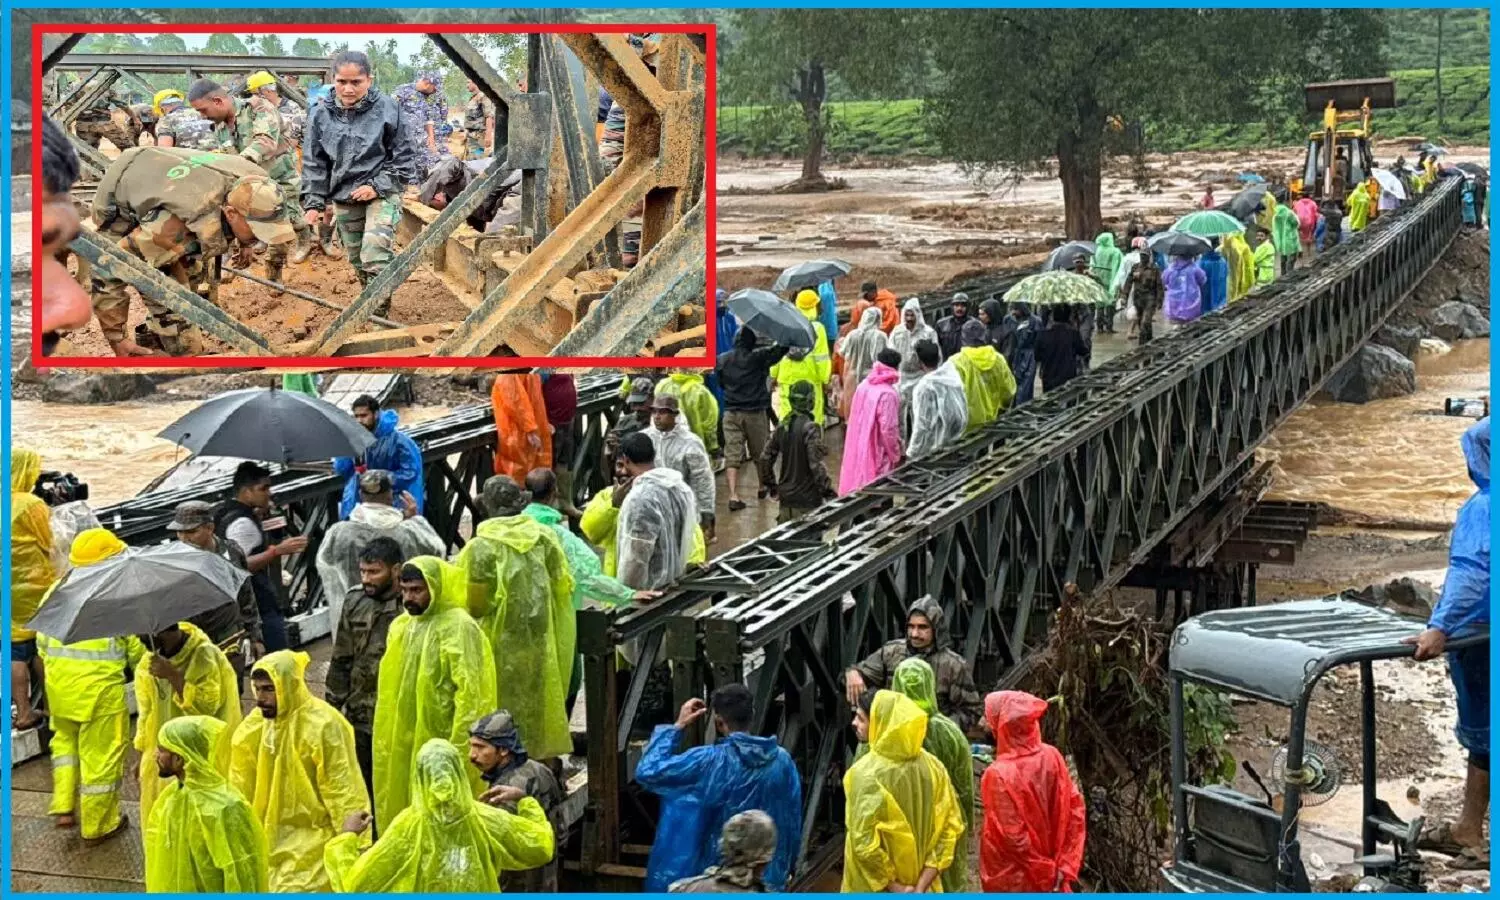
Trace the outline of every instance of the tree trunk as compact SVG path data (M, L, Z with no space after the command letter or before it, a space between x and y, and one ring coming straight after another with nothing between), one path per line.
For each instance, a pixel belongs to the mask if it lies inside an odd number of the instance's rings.
M826 93L825 74L821 62L814 60L798 72L798 85L793 95L802 108L806 132L801 176L799 180L806 185L822 181L821 162L825 141L825 128L823 120L823 105Z
M1102 231L1101 196L1102 138L1103 118L1086 116L1081 130L1085 134L1069 133L1060 136L1058 146L1059 176L1063 186L1065 210L1065 233L1070 240L1091 240Z

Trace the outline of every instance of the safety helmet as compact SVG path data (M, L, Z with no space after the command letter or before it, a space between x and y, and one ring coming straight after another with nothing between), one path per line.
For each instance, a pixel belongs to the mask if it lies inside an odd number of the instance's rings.
M153 97L152 110L159 117L163 114L162 109L162 104L170 100L175 100L179 103L186 101L184 95L181 91L171 89L167 89L156 92Z
M254 93L265 87L274 85L277 79L268 72L263 70L256 72L249 76L246 85L248 90Z

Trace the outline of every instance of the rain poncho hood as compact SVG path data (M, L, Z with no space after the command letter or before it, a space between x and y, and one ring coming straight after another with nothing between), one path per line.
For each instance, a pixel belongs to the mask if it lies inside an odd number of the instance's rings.
M1234 302L1248 294L1255 284L1255 266L1253 254L1247 242L1242 234L1230 234L1222 240L1220 249L1228 264L1228 302Z
M942 449L962 436L968 422L969 413L963 381L951 359L924 376L912 387L912 420L910 438L906 450L907 457L914 459Z
M860 489L896 468L901 463L902 447L900 432L900 400L896 387L900 373L878 361L854 394L845 440L840 473L839 494L846 494Z
M1459 510L1450 540L1449 566L1438 602L1429 621L1429 627L1437 628L1450 637L1466 634L1481 626L1488 627L1490 620L1490 474L1489 470L1490 418L1486 417L1465 430L1461 442L1470 477L1476 486L1476 491Z
M476 801L466 760L450 742L436 738L426 741L415 754L407 773L409 806L381 831L378 843L361 856L356 835L343 833L329 842L323 859L335 891L346 893L495 893L501 871L518 871L546 865L553 858L555 843L553 829L535 798L522 797L514 814Z
M268 850L266 836L245 799L227 783L216 762L228 737L226 724L210 716L177 717L160 727L159 745L182 758L184 774L180 781L174 777L148 813L144 830L146 890L152 893L265 893L268 889ZM156 764L153 752L150 762L154 772Z
M1194 320L1202 314L1202 295L1207 276L1197 262L1181 257L1174 257L1171 264L1162 274L1165 290L1166 317L1172 322L1185 322Z
M1124 256L1115 245L1114 235L1109 232L1103 232L1095 238L1096 249L1090 264L1090 274L1107 290L1113 285Z
M1278 205L1273 220L1273 232L1276 251L1280 256L1291 256L1300 252L1300 224L1296 213L1289 207L1285 205Z
M933 629L933 641L927 648L916 648L907 639L907 648L911 653L925 655L932 653L935 649L945 646L947 641L945 615L940 603L930 596L923 596L914 601L907 609L906 619L908 623L912 617L919 615L925 618Z
M768 813L777 827L776 853L764 874L764 883L773 890L782 890L801 843L801 787L799 774L789 754L772 738L738 732L720 737L717 742L675 753L681 732L672 725L662 725L655 729L635 773L637 784L662 796L662 812L648 864L645 888L648 892L664 891L675 880L696 875L720 861L719 839L725 823L740 811L758 809Z
M842 890L846 893L883 891L893 882L915 886L925 866L944 871L955 864L955 852L965 827L951 781L941 761L923 749L928 717L910 698L890 690L876 692L870 714L869 739L870 750L846 771L844 778L846 833Z
M257 662L251 672L268 675L276 690L276 716L267 719L258 708L250 713L233 734L230 761L230 784L248 801L270 844L270 890L277 892L326 892L331 889L323 863L324 846L338 834L347 815L371 808L357 758L353 728L330 704L312 695L304 680L309 658L305 653L286 650L271 653Z
M562 512L551 506L533 502L523 510L524 514L550 530L558 538L567 561L574 584L571 602L575 611L583 608L585 601L591 599L608 606L628 605L635 593L612 577L605 575L598 551L571 531Z
M378 676L378 692L372 734L375 820L383 836L396 815L409 804L413 759L421 745L434 737L449 741L456 747L467 747L469 726L496 708L496 670L491 645L467 609L463 572L435 557L417 557L406 562L422 572L432 599L428 608L418 617L405 612L391 625ZM478 787L478 771L472 773L472 786Z
M470 609L488 639L497 667L497 705L510 711L534 758L545 759L571 752L572 744L565 702L574 663L576 637L573 601L574 579L560 541L551 528L524 514L482 521L456 561L468 583Z
M11 454L11 633L13 642L31 640L36 634L22 626L36 615L43 596L56 578L52 557L53 541L49 510L45 501L32 492L41 473L41 459L36 451L24 448L14 448Z
M851 381L856 385L862 382L875 364L878 353L887 347L887 337L881 329L881 311L875 307L867 307L862 313L856 329L840 339L838 349L844 360L844 378Z
M399 430L399 417L397 411L388 409L379 413L374 434L375 442L368 447L363 456L364 469L378 469L390 472L395 507L404 507L403 492L412 494L418 514L424 509L424 482L421 451L412 438ZM359 500L358 470L352 457L334 459L335 473L346 479L340 506L340 519L347 519Z
M963 384L968 411L966 431L974 431L989 424L1011 403L1016 393L1016 383L1008 364L996 348L988 344L980 346L964 346L952 359L953 365Z
M970 827L974 810L975 786L972 751L966 736L956 723L938 711L936 676L931 666L923 659L909 658L898 665L892 677L892 689L911 699L928 717L923 747L940 761L949 774L966 828ZM944 893L962 892L967 885L967 863L948 867L941 877Z
M915 351L916 344L923 341L937 343L936 330L926 323L920 302L917 298L911 297L903 304L901 321L891 333L889 339L890 346L901 354L902 360L899 370L901 378L900 386L903 393L909 392L914 382L922 377L923 369ZM909 329L906 323L906 316L909 312L915 315L915 325Z
M651 440L655 448L655 465L659 468L673 469L682 475L694 495L695 507L700 516L714 515L716 502L716 484L711 460L703 440L693 431L680 415L671 431L661 431L654 422L642 430Z
M636 590L660 589L683 575L693 549L694 533L697 524L694 494L678 471L658 466L637 476L629 494L621 504L617 531L618 579Z
M1046 701L1021 691L1000 691L986 696L984 713L995 738L995 758L980 780L984 820L980 835L980 879L984 892L1041 892L1066 891L1081 867L1085 841L1085 812L1081 796L1074 784L1060 751L1042 742L1039 723L1047 708Z

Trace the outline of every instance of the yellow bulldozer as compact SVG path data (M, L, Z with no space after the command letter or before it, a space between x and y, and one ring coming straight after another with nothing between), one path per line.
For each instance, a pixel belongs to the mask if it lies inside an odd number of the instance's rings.
M1368 178L1374 164L1370 143L1372 138L1372 110L1394 108L1396 104L1395 81L1389 77L1310 84L1304 86L1306 110L1310 113L1322 113L1323 127L1310 133L1301 177L1289 184L1293 192L1306 194L1318 200L1336 195L1340 202L1346 200L1349 193Z

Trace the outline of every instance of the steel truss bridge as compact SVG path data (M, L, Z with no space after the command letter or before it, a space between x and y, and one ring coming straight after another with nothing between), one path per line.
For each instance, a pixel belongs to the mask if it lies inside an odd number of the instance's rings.
M431 34L427 36L492 103L496 111L494 162L441 212L406 200L400 231L406 249L320 332L298 342L277 346L209 301L88 229L71 246L84 264L106 270L226 344L234 356L481 356L485 355L627 357L701 343L706 302L705 143L706 34L664 34L654 75L620 34L527 34L527 91L517 91L462 35ZM78 71L84 80L48 110L64 127L118 82L143 85L154 74L207 75L268 69L293 101L306 103L303 93L285 80L289 75L327 75L328 60L299 57L250 57L189 54L71 54L82 35L74 34L44 50L41 71ZM421 266L428 265L469 311L463 321L407 326L371 322L373 311ZM479 234L464 221L515 169L521 171L519 235ZM600 85L625 109L627 135L622 159L606 176L594 139L591 94ZM618 228L636 205L643 206L639 263L623 275ZM74 137L87 176L101 177L110 160ZM586 87L582 96L575 91L575 72ZM694 316L680 316L683 306L699 310Z
M577 615L588 733L586 806L567 846L567 870L594 889L636 886L655 830L656 803L630 781L643 736L686 699L740 680L756 694L756 732L776 735L797 761L804 780L802 852L796 883L805 888L840 857L842 842L841 769L853 750L841 673L901 629L906 606L929 593L945 607L953 647L965 655L984 689L1018 682L1045 641L1051 615L1072 585L1085 597L1119 585L1155 588L1158 616L1171 621L1205 609L1253 603L1256 566L1290 560L1313 521L1306 505L1260 503L1266 475L1253 459L1258 444L1362 346L1442 255L1462 226L1459 185L1443 181L1437 188L1269 287L1081 376L1059 391L1016 409L946 452L908 464L868 487L762 535L690 572L660 601L620 611L584 610ZM462 543L458 522L492 469L493 421L488 408L464 410L411 429L426 457L429 518L453 548ZM342 483L331 475L279 471L274 491L292 530L312 536L310 552L292 559L291 606L308 623L322 608L311 560L323 527L332 521ZM153 493L99 511L100 519L130 543L159 541L177 501L224 497L224 479L173 492ZM593 462L618 402L616 375L580 380L578 473L585 493L603 481ZM618 650L629 641L641 650L635 670L619 669ZM964 289L981 300L1001 285L989 278Z

